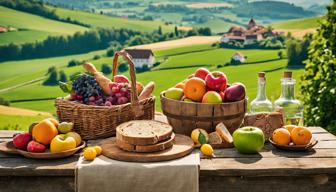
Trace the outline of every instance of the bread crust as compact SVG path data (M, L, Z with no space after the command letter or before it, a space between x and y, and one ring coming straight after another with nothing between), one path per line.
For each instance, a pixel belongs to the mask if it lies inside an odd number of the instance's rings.
M173 132L173 128L169 125L165 123L159 121L151 120L136 120L132 121L126 122L120 125L116 128L116 136L117 140L123 141L125 143L139 146L152 145L168 139L170 138ZM125 133L126 129L128 131L132 131L133 128L136 132L137 127L139 126L143 126L141 129L145 130L145 132L150 132L150 134L148 135L140 135L145 133L139 131L138 133L135 132L134 135L129 135ZM157 133L159 132L156 130L160 130L161 133Z
M117 139L116 142L118 147L123 150L133 152L139 152L143 153L150 152L155 152L162 151L169 148L173 146L175 137L174 133L173 133L170 138L164 141L151 145L142 146L140 145L135 145L129 144L121 140Z
M211 144L220 144L224 141L223 140L220 135L216 132L213 132L209 134L209 139L208 143Z

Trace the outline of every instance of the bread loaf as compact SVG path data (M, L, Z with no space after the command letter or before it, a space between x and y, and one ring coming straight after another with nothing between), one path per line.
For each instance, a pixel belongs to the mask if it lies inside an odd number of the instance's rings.
M233 143L233 139L230 133L226 127L223 123L219 123L216 127L216 131L220 136L223 140L224 141L228 142L229 143Z
M211 144L221 144L223 142L221 137L220 136L217 132L213 132L209 134L209 138L208 143Z
M117 140L119 140L132 145L141 145L139 146L148 145L152 145L168 139L170 138L173 132L173 130L171 126L165 123L163 123L158 121L150 120L133 120L135 121L130 121L122 124L117 127L116 130L116 134Z
M169 148L173 146L174 142L175 134L174 136L174 132L169 139L164 141L162 141L156 144L150 145L140 146L142 145L135 145L129 144L123 141L118 139L116 140L117 146L123 150L133 152L155 152L162 151Z

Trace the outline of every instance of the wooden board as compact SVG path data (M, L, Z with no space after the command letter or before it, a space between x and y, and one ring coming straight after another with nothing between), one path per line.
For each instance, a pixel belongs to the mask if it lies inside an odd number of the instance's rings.
M180 134L175 134L175 140L174 145L170 148L166 150L158 152L150 153L140 153L123 151L117 146L115 137L110 138L102 141L100 144L103 150L102 154L107 157L118 160L122 161L139 162L154 162L170 160L180 158L187 155L192 152L194 144L192 140L188 137Z
M47 148L47 151L42 153L34 153L21 150L15 148L11 140L8 142L4 142L0 143L0 151L5 153L12 154L19 154L27 158L38 159L56 159L63 158L71 156L81 149L85 147L86 145L85 141L84 141L77 147L73 149L61 152L55 153L51 153Z
M232 148L234 147L233 143L223 142L224 143L216 144L209 144L215 149L221 149ZM201 146L202 145L198 144L194 146L197 148L200 148Z

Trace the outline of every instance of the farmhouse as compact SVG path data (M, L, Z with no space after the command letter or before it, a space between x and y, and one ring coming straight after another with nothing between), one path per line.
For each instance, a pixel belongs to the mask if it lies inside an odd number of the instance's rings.
M151 49L126 49L126 51L132 58L134 62L136 68L141 68L145 65L146 65L150 68L153 67L153 66L155 62L155 58L153 53Z
M279 34L261 25L258 25L255 20L252 17L246 27L246 28L234 26L229 29L229 31L224 34L221 39L221 42L225 43L232 42L239 42L246 45L249 44L263 40L265 36L274 36L279 35Z
M236 52L232 57L233 60L236 61L240 61L242 63L246 62L245 61L245 56L240 52Z

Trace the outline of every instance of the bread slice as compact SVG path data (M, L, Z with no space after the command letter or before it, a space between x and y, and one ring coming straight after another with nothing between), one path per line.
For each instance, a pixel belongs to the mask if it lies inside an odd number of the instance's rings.
M216 127L216 131L220 136L223 140L224 141L228 142L229 143L233 143L233 139L230 133L226 127L223 123L219 123Z
M221 144L223 141L219 134L217 132L213 132L209 134L209 138L208 143L211 144Z
M169 125L168 124L157 121L151 120L133 120L135 121L130 121L122 124L117 127L116 130L116 139L124 142L125 143L133 145L152 145L168 139L170 138L173 132L173 128Z
M144 153L149 152L155 152L162 151L169 148L173 146L175 137L174 132L171 137L168 140L162 141L156 144L143 146L129 144L117 139L116 142L118 147L123 150L133 152L140 152Z

